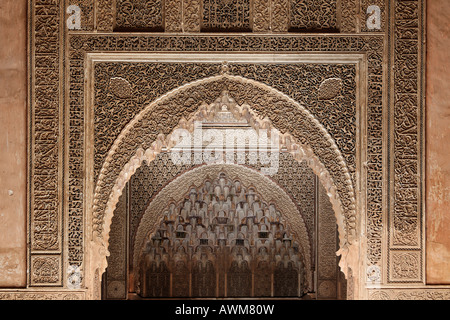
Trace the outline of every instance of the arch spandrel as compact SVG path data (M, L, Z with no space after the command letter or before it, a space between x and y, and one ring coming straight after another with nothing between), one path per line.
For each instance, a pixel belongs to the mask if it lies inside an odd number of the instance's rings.
M161 97L148 106L129 123L118 137L110 150L101 170L95 189L92 214L93 232L92 254L91 261L103 271L106 267L106 258L110 225L114 210L123 188L144 160L150 163L166 147L168 136L185 118L189 121L203 103L210 104L225 91L229 91L232 97L240 104L250 106L253 117L269 121L280 132L291 137L297 143L290 151L297 160L306 160L328 192L337 218L341 249L352 243L356 234L356 205L354 189L346 163L333 139L319 122L308 110L286 95L264 84L237 76L224 74L190 83L174 90Z

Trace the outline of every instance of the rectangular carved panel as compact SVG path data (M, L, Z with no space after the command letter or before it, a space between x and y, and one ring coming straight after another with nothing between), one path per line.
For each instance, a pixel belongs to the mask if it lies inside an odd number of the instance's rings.
M33 71L35 76L34 83L34 98L31 118L34 131L32 135L35 157L31 167L34 204L32 208L31 226L32 246L32 251L45 251L60 250L60 240L58 236L60 225L59 215L58 178L59 147L58 145L60 133L59 128L59 95L60 91L59 84L59 59L60 55L59 50L59 13L57 4L47 1L36 1L35 7L34 52L34 60Z
M114 27L114 20L115 0L97 0L96 3L96 30L101 31L112 31Z
M183 32L200 32L200 24L201 0L183 0Z
M290 31L300 30L305 31L337 31L337 0L290 0L290 23L289 27Z
M423 77L424 73L422 59L424 55L421 44L423 37L423 2L416 0L397 0L391 3L390 9L394 16L391 26L393 35L391 46L393 70L392 78L394 94L392 98L393 109L392 118L392 135L394 142L392 159L393 163L392 172L394 176L393 183L393 205L389 218L389 247L388 264L389 282L423 282L423 212L422 208L423 194L423 187L422 183L423 175L423 96Z
M289 0L278 0L274 1L272 0L271 15L271 27L273 32L287 32L289 28Z
M396 41L394 49L395 54L394 69L394 89L396 94L394 99L394 131L395 145L394 152L395 162L394 166L395 176L395 206L393 215L392 244L396 246L420 246L419 234L420 226L418 211L418 192L419 164L418 160L419 144L418 138L419 128L417 119L419 110L418 87L418 53L419 39L418 28L419 10L418 1L396 1L395 12L397 18L394 25Z
M390 251L390 257L389 272L391 281L407 283L410 282L420 282L422 276L421 263L422 265L421 251Z
M30 103L30 135L32 159L30 163L30 219L30 253L37 255L31 257L29 275L29 284L43 286L59 286L61 282L61 272L60 267L62 247L61 186L61 172L60 157L61 149L60 96L61 92L60 79L61 36L60 31L61 15L60 1L50 1L34 1L30 3L32 23L30 43L32 47L31 66L32 77Z
M202 15L202 22L201 27L202 31L251 31L252 27L251 14L251 0L203 0Z
M31 256L31 265L32 269L31 278L31 286L57 286L61 285L61 259L58 255L54 256Z
M165 0L165 32L182 32L183 7L183 0Z
M164 0L116 0L116 18L115 31L164 31Z
M357 0L341 0L340 11L340 32L345 33L353 33L357 32L357 13L356 15L357 7Z
M269 31L271 27L270 15L271 9L271 0L253 0L253 32L260 32Z

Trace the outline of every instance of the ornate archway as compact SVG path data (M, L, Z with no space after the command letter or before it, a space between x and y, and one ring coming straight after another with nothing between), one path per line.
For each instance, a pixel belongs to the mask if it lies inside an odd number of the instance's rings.
M170 146L170 136L175 128L193 129L194 120L202 117L201 106L220 96L224 91L228 91L239 106L238 110L255 129L273 127L280 131L284 146L298 160L307 160L329 195L336 215L340 238L340 255L349 254L351 245L355 243L357 231L356 206L354 187L346 163L333 139L319 122L308 110L284 94L264 84L237 76L224 74L193 82L170 92L156 100L131 121L116 140L109 152L100 172L93 199L92 210L88 216L92 219L92 236L90 240L88 277L94 281L92 285L94 298L99 295L98 282L107 265L109 231L114 210L125 185L143 161L151 162L162 149ZM347 272L345 257L341 261L343 272Z

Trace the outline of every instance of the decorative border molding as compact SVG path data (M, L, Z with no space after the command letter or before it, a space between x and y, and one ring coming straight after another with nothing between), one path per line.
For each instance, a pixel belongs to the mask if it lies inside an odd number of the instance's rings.
M0 290L0 301L5 300L86 300L86 291L67 291L61 290L57 291L39 290Z
M289 29L291 0L255 0L251 3L252 19L252 31L256 33L264 32L287 33ZM172 33L195 33L200 32L202 16L202 0L165 0L164 8L166 17L165 32ZM74 0L75 4L79 5L82 10L82 30L88 31L93 30L94 20L95 15L95 30L103 32L112 32L114 29L116 0L97 0L93 6L92 0ZM341 33L357 33L360 29L367 32L365 10L359 18L357 11L357 7L359 1L364 2L368 0L340 0L340 5L336 9L336 15L339 22L340 19L339 27ZM383 0L373 0L383 8ZM358 21L362 21L361 26L358 26Z
M183 32L194 32L192 33L200 32L201 7L201 0L183 0Z
M269 32L271 28L271 10L272 0L253 0L253 32Z
M436 288L432 286L422 286L424 287L404 288L394 288L372 289L368 289L368 299L371 300L450 300L450 287L444 286L446 287Z
M389 140L393 141L391 148L391 178L392 205L390 209L388 221L389 226L387 263L388 283L424 283L425 279L424 260L425 262L424 245L425 238L424 209L424 152L424 103L425 49L422 43L424 36L424 16L425 2L418 0L395 0L390 2L391 21L390 26L392 35L390 41L391 62L393 70L391 77L391 97L389 110L393 110L390 115L391 131ZM406 258L410 262L417 260L415 272L406 272L403 276L395 271L400 258L403 262Z
M29 2L29 17L30 21L29 30L30 55L29 74L30 83L29 124L30 157L29 162L29 202L28 235L30 244L28 249L29 285L50 286L61 286L63 253L62 193L63 187L61 182L64 175L61 164L63 148L62 137L63 90L61 86L61 69L63 54L61 43L64 36L61 31L61 17L65 16L65 8L60 8L60 2L56 0L37 0ZM43 270L34 268L42 265L36 261L48 261L47 265L58 266L58 270L54 270L51 277L39 276Z

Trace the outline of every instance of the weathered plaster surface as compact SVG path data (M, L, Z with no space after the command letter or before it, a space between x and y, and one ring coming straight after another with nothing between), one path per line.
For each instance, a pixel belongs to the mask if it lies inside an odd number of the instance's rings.
M450 284L450 92L449 88L450 80L449 52L450 48L450 24L448 20L450 13L450 0L427 0L427 85L426 100L427 160L427 207L427 284Z
M26 25L27 17L27 0L1 0L0 5L0 287L8 287L13 288L26 286L26 208L27 174L26 169L27 127L26 102L27 94L26 67L27 29Z

